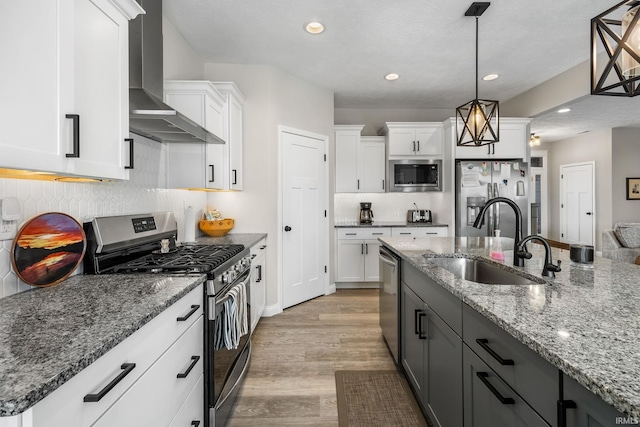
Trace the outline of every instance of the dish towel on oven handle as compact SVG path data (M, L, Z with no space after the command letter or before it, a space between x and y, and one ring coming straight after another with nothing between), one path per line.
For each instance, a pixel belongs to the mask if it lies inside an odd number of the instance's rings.
M220 349L223 345L228 349L236 349L242 336L248 333L248 323L246 307L246 290L244 282L231 288L228 292L229 297L224 303L224 315L220 316L219 321L219 325L216 325L216 332L221 332L215 336L222 337L222 340L216 339L215 348Z

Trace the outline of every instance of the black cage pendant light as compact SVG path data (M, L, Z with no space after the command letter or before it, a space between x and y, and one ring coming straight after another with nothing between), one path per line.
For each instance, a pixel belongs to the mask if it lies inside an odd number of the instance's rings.
M474 2L465 13L465 16L475 16L476 20L476 34L475 85L475 99L461 106L456 109L456 120L457 142L457 146L466 146L468 145L479 146L495 143L499 141L499 106L498 101L484 100L478 99L478 19L490 5L490 2ZM495 127L491 124L494 123Z
M632 97L640 94L640 21L640 0L628 0L620 3L591 20L591 95L606 95L628 97ZM598 38L604 46L608 59L604 65L598 63L597 42Z

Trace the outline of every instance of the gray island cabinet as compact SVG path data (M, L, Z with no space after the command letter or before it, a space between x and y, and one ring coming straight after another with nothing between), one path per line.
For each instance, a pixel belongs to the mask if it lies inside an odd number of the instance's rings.
M568 251L553 249L553 258L563 260L563 272L543 284L519 285L487 285L467 281L428 261L430 257L466 257L488 260L490 238L415 238L383 237L380 242L401 258L399 289L400 301L400 364L425 415L437 427L534 426L570 427L640 425L640 366L636 349L640 330L636 321L640 291L629 285L637 282L638 267L597 258L593 270L577 269L569 263ZM523 267L500 266L539 280L545 251L534 251L534 257ZM625 299L617 300L612 296L623 293ZM504 250L510 252L508 239Z

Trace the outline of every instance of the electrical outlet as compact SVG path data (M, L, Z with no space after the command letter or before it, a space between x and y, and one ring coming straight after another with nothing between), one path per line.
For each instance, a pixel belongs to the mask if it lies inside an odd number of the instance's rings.
M9 240L13 239L16 235L17 227L17 221L8 221L0 220L0 241L5 240Z

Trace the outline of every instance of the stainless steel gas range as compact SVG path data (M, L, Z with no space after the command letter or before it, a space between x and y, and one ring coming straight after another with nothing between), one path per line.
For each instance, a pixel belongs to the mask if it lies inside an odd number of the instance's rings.
M193 244L180 246L176 244L177 226L173 212L156 213L103 217L98 217L84 224L87 241L87 249L84 261L84 274L108 274L112 273L135 274L206 274L203 299L204 312L207 317L204 329L204 372L205 378L204 395L205 427L226 426L237 393L248 368L251 353L250 312L250 282L251 266L249 250L242 245L213 245Z

